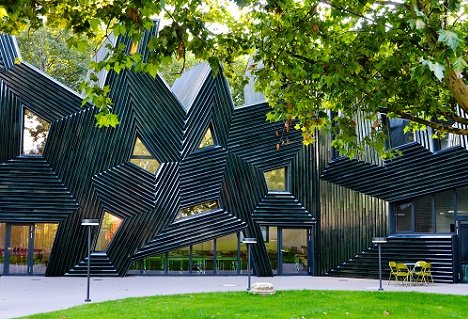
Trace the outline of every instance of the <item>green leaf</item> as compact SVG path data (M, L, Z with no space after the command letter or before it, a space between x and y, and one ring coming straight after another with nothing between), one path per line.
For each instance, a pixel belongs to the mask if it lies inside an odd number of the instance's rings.
M154 64L148 63L145 68L148 73L154 78L156 78L158 69L156 65Z
M451 61L451 63L455 71L455 72L459 72L463 71L467 66L468 68L468 64L465 59L461 57L457 57L457 58Z
M450 47L454 52L460 43L460 39L458 38L458 34L450 30L440 30L437 32L439 36L438 41L443 43Z

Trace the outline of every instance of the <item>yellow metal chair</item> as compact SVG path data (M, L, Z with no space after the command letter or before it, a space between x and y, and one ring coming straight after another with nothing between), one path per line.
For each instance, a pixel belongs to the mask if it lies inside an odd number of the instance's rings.
M397 263L394 261L390 261L389 263L389 267L390 269L388 285L389 285L392 278L392 275L395 279L395 281L397 281L397 277L396 268Z
M431 263L429 262L425 262L422 266L420 271L416 273L413 274L418 276L416 277L415 281L416 283L418 282L425 283L426 287L428 284L428 280L430 280L434 286L434 283L431 270Z
M416 284L422 280L423 276L423 267L425 266L426 262L427 261L417 261L414 266L412 270L411 269L412 275L413 280L414 278L414 283Z
M406 285L407 287L408 285L408 284L411 280L411 272L406 264L402 263L397 263L396 268L396 282L398 285L399 279L400 278L402 278L401 283Z

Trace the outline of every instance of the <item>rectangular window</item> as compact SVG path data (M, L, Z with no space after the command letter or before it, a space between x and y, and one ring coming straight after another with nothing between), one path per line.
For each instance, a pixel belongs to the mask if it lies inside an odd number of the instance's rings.
M403 203L400 203L395 205L395 211L394 209L396 228L395 226L396 232L411 232L412 230L412 206L413 208L412 202L407 202Z
M435 207L436 229L436 233L445 233L453 231L454 219L453 195L453 191L446 191L441 193L435 194Z
M465 187L457 189L456 194L456 210L457 216L468 216L468 187Z
M432 196L423 196L425 197L416 198L414 201L415 228L415 232L432 232L434 231L433 227L433 223Z

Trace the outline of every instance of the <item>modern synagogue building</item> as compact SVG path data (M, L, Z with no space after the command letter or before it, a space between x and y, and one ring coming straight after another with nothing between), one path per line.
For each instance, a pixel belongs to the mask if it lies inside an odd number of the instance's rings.
M330 136L320 135L315 145L303 146L300 132L285 130L284 124L264 121L269 108L260 96L246 89L245 106L233 105L228 83L220 73L215 77L207 64L202 64L185 73L170 88L162 78L129 71L103 73L100 80L111 87L111 98L121 123L115 128L95 128L96 109L90 105L81 106L83 97L25 62L15 63L20 55L15 39L7 35L0 35L0 274L7 275L73 276L86 274L88 250L88 230L91 234L91 270L93 275L105 276L146 275L241 275L247 271L247 250L243 238L256 238L257 243L251 245L253 269L258 276L287 275L378 277L378 250L372 242L372 237L387 237L387 243L381 245L384 266L391 260L404 262L431 261L434 280L441 282L468 282L468 162L467 139L450 135L444 140L430 140L430 132L415 134L403 133L406 121L390 120L389 143L402 151L402 155L384 163L370 151L358 160L337 157L329 145ZM136 46L146 58L146 37ZM81 225L84 218L97 220L98 226ZM130 49L129 40L118 38L113 44L124 41ZM364 131L366 122L358 120L358 127Z

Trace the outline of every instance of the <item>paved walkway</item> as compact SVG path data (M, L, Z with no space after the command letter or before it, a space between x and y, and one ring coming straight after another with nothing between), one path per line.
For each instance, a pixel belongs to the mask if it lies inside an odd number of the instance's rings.
M9 276L0 278L0 318L12 318L63 309L84 304L87 292L87 279L83 277L79 278L59 277L21 277ZM123 278L110 278L92 277L90 283L90 294L91 302L97 302L132 297L186 293L226 291L246 291L248 280L248 276L210 276L190 277L164 276L148 277L128 276ZM275 290L344 290L373 291L378 290L380 284L379 280L299 276L263 277L257 277L253 276L250 283L267 282L274 284ZM395 286L394 281L389 285L383 280L382 285L384 291L414 291L436 293L468 295L468 284L443 284L437 283L433 286Z

